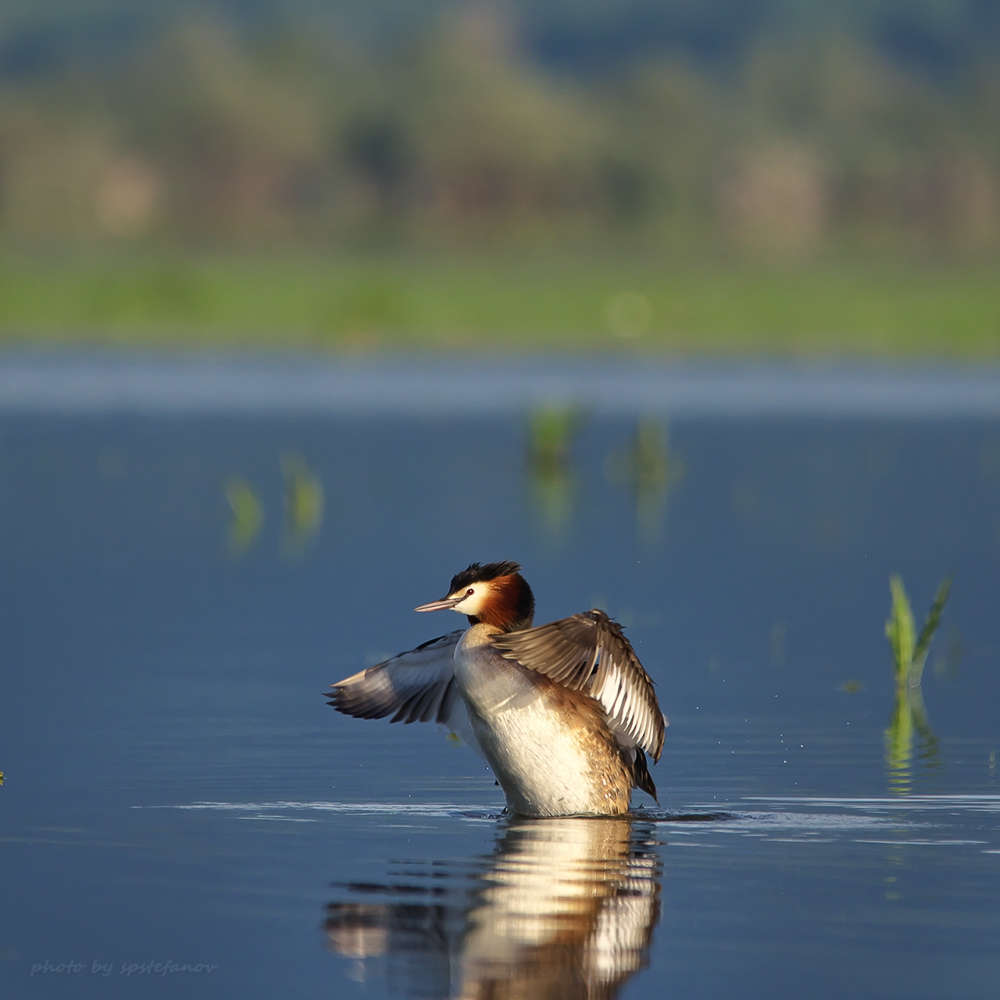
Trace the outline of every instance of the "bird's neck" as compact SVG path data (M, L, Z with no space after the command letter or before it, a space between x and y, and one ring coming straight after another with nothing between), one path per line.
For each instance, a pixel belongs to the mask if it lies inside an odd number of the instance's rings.
M520 574L510 574L490 581L490 596L476 616L469 616L470 626L481 622L501 631L508 632L532 627L534 611L534 598L530 587Z

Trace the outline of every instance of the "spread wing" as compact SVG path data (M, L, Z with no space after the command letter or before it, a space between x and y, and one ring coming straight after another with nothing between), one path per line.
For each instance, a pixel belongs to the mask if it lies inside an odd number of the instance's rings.
M392 715L391 721L406 723L436 721L460 732L466 717L464 702L459 695L454 676L454 651L465 630L457 630L379 663L332 685L328 703L338 711L358 718L377 719Z
M666 720L660 710L651 679L642 666L620 625L602 611L595 609L538 627L502 634L493 639L492 645L505 657L546 676L569 689L585 691L602 703L612 730L624 748L639 747L658 761L662 751Z

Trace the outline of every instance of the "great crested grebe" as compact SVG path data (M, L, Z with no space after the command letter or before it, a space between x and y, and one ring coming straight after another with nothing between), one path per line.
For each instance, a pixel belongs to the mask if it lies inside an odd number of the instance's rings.
M419 612L450 610L467 615L470 627L435 639L333 684L329 703L342 713L361 718L393 717L391 722L435 721L467 736L491 767L506 796L509 812L524 816L619 815L628 811L633 786L657 797L645 755L660 759L667 721L660 711L653 685L618 623L596 609L533 628L534 596L515 561L473 565L452 578L447 597L415 608Z

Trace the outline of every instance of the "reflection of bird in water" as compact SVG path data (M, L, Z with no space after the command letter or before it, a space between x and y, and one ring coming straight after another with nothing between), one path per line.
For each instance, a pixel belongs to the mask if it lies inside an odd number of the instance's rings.
M658 760L662 750L665 722L650 679L618 624L600 610L591 610L532 629L534 597L516 562L482 565L476 563L453 578L446 598L416 608L417 612L450 609L468 616L470 627L429 642L334 684L329 703L343 713L363 718L393 717L392 721L436 721L465 734L492 767L512 813L528 816L617 815L627 812L633 786L655 795L655 786L648 771L646 753Z
M487 869L475 876L471 889L455 875L453 884L441 879L447 870L436 864L425 885L413 865L407 867L407 884L348 886L371 901L329 905L325 927L331 949L358 961L354 975L365 978L365 960L378 955L404 966L405 993L416 996L557 1000L612 999L633 973L643 966L659 911L659 860L649 844L633 837L630 821L620 818L564 818L553 820L516 820L507 828Z

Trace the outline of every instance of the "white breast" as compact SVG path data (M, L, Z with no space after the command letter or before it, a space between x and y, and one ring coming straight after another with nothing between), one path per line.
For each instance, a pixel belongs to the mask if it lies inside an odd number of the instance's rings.
M503 658L488 645L489 629L476 625L465 634L455 651L455 677L469 711L470 721L481 748L506 795L511 811L526 816L551 816L607 812L604 791L594 779L593 763L579 734L530 673L521 666Z

